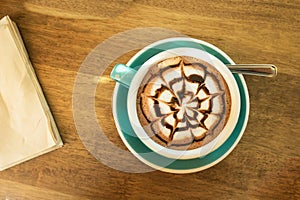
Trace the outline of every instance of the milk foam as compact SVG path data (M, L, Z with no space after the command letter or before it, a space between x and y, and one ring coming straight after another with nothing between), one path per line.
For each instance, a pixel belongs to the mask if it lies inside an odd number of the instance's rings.
M194 144L192 148L196 148L209 142L218 135L220 131L225 125L230 111L227 104L230 100L230 96L227 84L219 72L211 65L201 60L190 57L173 57L165 60L153 66L142 82L142 85L138 93L138 112L141 124L151 128L145 131L151 135L155 135L156 141L170 148L176 148L189 145Z

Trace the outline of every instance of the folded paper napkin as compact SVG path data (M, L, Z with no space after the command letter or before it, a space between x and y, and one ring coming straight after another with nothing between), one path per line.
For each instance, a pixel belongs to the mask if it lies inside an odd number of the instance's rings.
M40 155L61 147L63 144L53 118L38 81L17 28L7 15L0 20L0 171Z

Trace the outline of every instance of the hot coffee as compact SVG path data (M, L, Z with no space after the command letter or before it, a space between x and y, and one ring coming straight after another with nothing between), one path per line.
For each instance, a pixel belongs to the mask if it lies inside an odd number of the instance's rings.
M137 94L137 112L139 120L145 131L153 141L168 148L175 149L185 149L189 150L198 148L210 142L219 135L226 124L230 113L231 103L231 97L227 83L219 71L212 65L202 60L193 57L183 56L176 56L178 57L169 58L151 66L142 81Z

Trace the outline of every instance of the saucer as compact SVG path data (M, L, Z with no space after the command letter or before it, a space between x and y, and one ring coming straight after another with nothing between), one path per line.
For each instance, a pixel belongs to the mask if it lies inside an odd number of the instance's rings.
M243 76L239 74L233 74L240 92L240 100L241 104L240 108L240 112L237 123L232 133L224 143L212 152L202 157L184 160L168 158L156 153L148 148L137 136L130 124L127 108L127 103L126 101L128 93L128 89L125 87L117 83L114 90L113 101L113 115L118 132L122 140L126 146L138 159L152 168L166 172L175 173L190 173L200 171L209 168L223 160L235 147L241 138L243 134L247 124L249 112L249 99L247 87ZM222 51L216 47L210 44L200 40L189 38L171 38L169 39L161 40L146 47L133 56L127 64L127 66L137 69L151 57L163 51L183 47L193 48L203 50L213 55L225 64L234 64L234 62Z

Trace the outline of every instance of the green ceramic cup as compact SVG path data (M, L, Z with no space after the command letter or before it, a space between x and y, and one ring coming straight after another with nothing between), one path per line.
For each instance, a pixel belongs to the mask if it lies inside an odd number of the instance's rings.
M117 64L112 71L111 76L116 81L129 88L127 100L127 106L130 123L137 136L147 147L161 155L169 158L178 159L191 159L200 157L208 154L216 149L226 141L232 132L238 120L240 108L240 96L238 86L233 75L223 62L214 56L203 50L186 47L181 47L163 51L153 56L140 66L138 70L129 67L123 64ZM228 85L231 98L231 106L228 121L223 129L216 138L207 144L198 148L190 150L177 150L161 146L149 137L140 123L137 112L136 103L138 89L144 77L149 70L149 67L159 62L169 58L175 57L178 56L188 56L200 59L210 64L222 74Z

